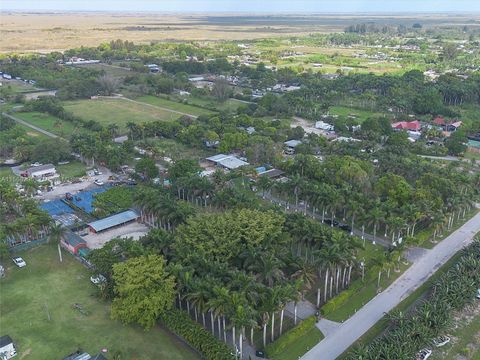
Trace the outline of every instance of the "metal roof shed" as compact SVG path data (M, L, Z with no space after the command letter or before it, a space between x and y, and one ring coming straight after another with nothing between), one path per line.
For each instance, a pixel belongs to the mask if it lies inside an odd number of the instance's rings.
M128 210L121 213L116 214L106 218L89 223L88 224L89 228L95 233L99 232L121 225L137 220L139 217L138 213L132 210Z

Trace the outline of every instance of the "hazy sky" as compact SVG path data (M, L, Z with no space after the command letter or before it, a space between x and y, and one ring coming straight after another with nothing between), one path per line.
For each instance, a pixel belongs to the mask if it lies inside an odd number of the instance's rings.
M82 11L157 11L192 12L203 11L210 12L214 11L223 12L233 11L238 12L356 12L455 12L480 12L480 0L0 0L0 10L17 10L24 11L35 10Z

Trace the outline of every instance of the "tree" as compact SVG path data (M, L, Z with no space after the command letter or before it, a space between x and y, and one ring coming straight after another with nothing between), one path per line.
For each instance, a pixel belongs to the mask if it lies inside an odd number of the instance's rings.
M220 78L216 80L213 88L212 91L213 94L218 100L223 102L229 98L231 94L231 89L226 80Z
M101 75L97 80L98 83L100 87L100 92L104 95L109 96L113 95L118 88L120 84L120 81L116 78L113 77L109 75Z
M53 241L57 243L59 255L60 262L62 262L61 252L60 245L60 241L64 234L65 234L66 230L61 224L53 224L50 228L50 233L49 240L52 239Z
M154 160L150 158L146 157L138 161L135 167L135 168L136 173L142 174L146 181L147 180L152 179L158 176L159 172Z
M466 144L467 140L467 138L465 132L461 130L456 130L458 131L453 132L450 137L446 140L445 145L447 148L450 155L459 155L465 152L467 148Z
M153 327L158 317L168 312L173 306L176 294L175 291L175 278L166 271L164 258L158 255L148 255L131 259L122 263L118 263L113 266L113 278L115 282L114 292L116 296L112 303L111 313L112 319L118 319L125 323L137 322L147 330Z

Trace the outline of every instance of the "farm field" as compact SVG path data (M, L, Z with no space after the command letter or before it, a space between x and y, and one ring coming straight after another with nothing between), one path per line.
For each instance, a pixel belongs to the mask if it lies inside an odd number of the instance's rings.
M161 107L188 114L197 116L204 115L209 115L213 113L212 111L195 106L189 105L174 101L154 96L146 95L148 96L142 96L135 99L137 101L145 103L156 106Z
M125 131L127 122L134 122L139 123L158 120L172 121L181 116L179 114L160 109L152 106L144 105L124 99L97 99L93 100L82 100L65 102L64 106L66 110L71 112L75 115L85 120L93 120L98 122L105 127L111 124L117 124L121 130Z
M104 71L106 75L119 78L131 75L131 73L129 69L125 68L115 65L111 65L102 63L97 63L99 64L92 64L78 65L75 67L82 68L87 68L97 70Z
M189 104L200 106L211 108L214 108L219 111L236 111L238 107L248 105L238 100L230 98L223 102L220 102L214 99L200 98L191 96L186 99Z
M6 262L6 277L0 280L0 310L2 318L2 331L9 334L17 345L19 358L45 360L60 358L79 349L86 351L93 355L106 348L109 359L116 355L123 359L191 360L199 358L177 339L158 326L148 332L137 326L126 326L110 319L109 304L96 297L96 290L89 280L90 274L87 269L68 254L63 251L63 263L59 262L56 245L45 245L19 253L26 261L27 267L20 269L15 267L11 261ZM88 314L84 315L71 307L75 303L80 304Z
M28 112L24 113L20 112L15 114L15 116L31 124L50 132L55 134L61 137L68 138L74 133L81 132L86 132L87 130L83 128L76 126L72 123L63 120L49 114L38 112ZM29 128L28 127L29 131L35 131Z

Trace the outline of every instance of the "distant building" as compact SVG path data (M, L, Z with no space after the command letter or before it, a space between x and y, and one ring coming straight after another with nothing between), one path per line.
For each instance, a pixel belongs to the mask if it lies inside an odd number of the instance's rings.
M327 131L334 131L334 126L325 122L321 121L317 121L315 125L315 128Z
M240 159L233 155L217 154L219 155L212 156L205 159L209 161L216 165L229 170L233 170L239 168L243 166L249 165L249 163Z
M408 122L406 121L397 122L392 124L392 128L396 130L403 130L416 131L420 131L421 129L421 123L417 120L416 120Z
M22 172L22 176L32 178L41 181L49 180L54 179L59 177L59 174L57 174L55 166L52 164L46 164L44 165L36 166L28 168L23 174Z
M72 254L77 255L82 248L87 248L87 244L85 240L76 234L70 231L67 231L63 236L60 242L61 245Z

